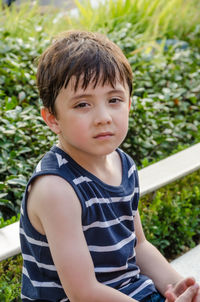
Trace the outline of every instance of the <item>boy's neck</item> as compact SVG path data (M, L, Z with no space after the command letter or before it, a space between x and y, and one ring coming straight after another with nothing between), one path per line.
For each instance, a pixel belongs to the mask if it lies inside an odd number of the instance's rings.
M121 184L122 176L122 169L121 160L118 153L115 151L110 154L106 156L102 161L102 159L98 161L94 162L91 168L87 169L89 171L105 183L114 186L118 186Z
M89 155L86 155L82 156L79 154L72 153L62 148L62 145L58 144L58 147L62 149L64 151L76 162L82 167L105 183L109 185L118 186L121 184L122 176L122 165L120 157L118 153L119 152L114 151L108 155L91 157L93 156Z

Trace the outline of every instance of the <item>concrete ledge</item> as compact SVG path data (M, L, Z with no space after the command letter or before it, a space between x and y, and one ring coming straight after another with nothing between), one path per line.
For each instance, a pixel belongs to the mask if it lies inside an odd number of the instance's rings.
M190 276L192 276L196 278L196 281L200 283L200 245L197 246L189 251L178 258L172 261L171 264L175 269L177 271L183 276L185 277Z
M19 234L19 222L17 222L10 225L0 229L0 261L1 261L12 256L19 254L21 251L20 247Z
M158 162L147 167L139 171L140 186L140 190L141 196L156 190L168 184L189 174L199 169L200 167L200 143L192 146L186 149Z

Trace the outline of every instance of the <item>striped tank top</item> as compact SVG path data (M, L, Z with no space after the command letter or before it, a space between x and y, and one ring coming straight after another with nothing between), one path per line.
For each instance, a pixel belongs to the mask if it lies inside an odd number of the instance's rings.
M145 297L156 291L155 287L151 279L141 274L139 268L136 264L135 246L137 241L134 229L134 217L137 211L139 196L139 191L138 176L135 164L131 158L121 150L117 149L119 155L122 163L122 180L120 186L112 186L105 183L87 171L79 165L67 154L55 145L46 154L38 164L34 172L27 185L25 193L22 202L20 224L20 237L23 260L22 285L21 295L22 301L26 302L31 301L58 301L60 302L69 301L66 294L63 289L50 253L49 245L46 236L37 232L30 222L27 213L27 205L28 187L35 178L42 175L56 175L61 177L67 181L73 188L80 202L82 209L82 227L93 262L97 280L106 285L114 288L139 301Z

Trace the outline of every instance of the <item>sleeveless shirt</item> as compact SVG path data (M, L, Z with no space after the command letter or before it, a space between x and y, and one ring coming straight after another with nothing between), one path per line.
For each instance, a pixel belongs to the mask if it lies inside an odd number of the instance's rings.
M136 264L136 259L135 248L137 241L134 229L134 217L137 211L139 196L139 187L137 170L134 161L120 149L116 150L121 158L122 168L122 180L120 186L112 186L105 183L79 165L67 154L57 146L53 146L45 155L38 164L32 176L28 182L24 196L22 201L20 223L20 237L23 260L22 285L21 295L22 301L26 302L31 301L58 301L60 302L69 301L63 289L52 258L48 242L46 236L39 233L30 223L27 212L27 206L28 188L32 181L37 177L43 175L56 175L61 177L67 181L73 188L80 202L82 209L82 227L89 251L93 260L96 277L99 282L114 288L139 301L145 297L156 291L153 281L147 277L141 274L139 268Z

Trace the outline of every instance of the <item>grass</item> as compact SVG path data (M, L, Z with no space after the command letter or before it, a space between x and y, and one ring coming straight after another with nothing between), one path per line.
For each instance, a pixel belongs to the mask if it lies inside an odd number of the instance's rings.
M63 19L63 15L59 9L53 8L51 6L45 8L45 11L41 12L41 7L39 6L38 1L32 1L30 0L26 1L22 1L20 8L16 5L12 4L11 7L2 6L2 0L0 0L0 27L7 31L9 36L17 38L21 38L24 42L28 41L30 37L33 39L41 39L41 32L45 36L52 37L57 33L61 31L66 30L71 26L68 21L67 14Z
M90 0L79 1L75 0L77 6L79 11L78 18L71 19L71 24L75 27L82 27L91 30L100 30L106 32L117 30L118 24L125 23L131 23L132 28L134 35L142 35L143 40L155 39L166 36L169 37L175 36L179 38L185 38L189 33L193 31L195 27L200 21L200 2L197 0L167 0L169 1L161 0L119 0L113 1L111 0L99 1L95 7L92 5Z
M38 1L25 1L19 6L13 5L9 8L2 5L2 0L0 0L0 26L5 28L9 33L9 35L22 38L24 41L31 37L36 38L41 36L41 32L51 37L60 32L72 28L79 28L107 33L118 30L118 25L130 23L133 35L136 36L144 41L149 40L154 40L161 37L176 37L180 39L186 38L194 30L196 26L200 24L200 2L196 0L110 0L98 1L96 5L92 5L90 0L75 1L78 10L78 14L72 14L70 10L47 7L45 11L41 11Z

